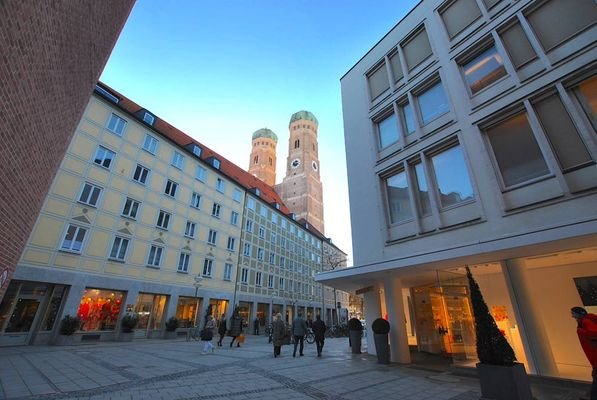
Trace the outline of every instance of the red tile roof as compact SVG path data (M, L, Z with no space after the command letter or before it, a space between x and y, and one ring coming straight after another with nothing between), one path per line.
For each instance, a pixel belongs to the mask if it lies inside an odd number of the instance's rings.
M275 203L279 204L279 210L285 214L289 214L289 210L283 202L279 195L275 192L273 188L214 151L163 120L156 116L153 126L153 130L167 138L187 151L184 147L191 143L197 144L202 150L200 159L204 161L207 165L211 165L206 160L212 157L217 158L221 163L219 171L243 187L248 190L258 188L260 192L259 197L271 205ZM117 96L120 100L117 106L141 121L143 120L134 114L145 109L131 100L102 82L97 82L100 86Z

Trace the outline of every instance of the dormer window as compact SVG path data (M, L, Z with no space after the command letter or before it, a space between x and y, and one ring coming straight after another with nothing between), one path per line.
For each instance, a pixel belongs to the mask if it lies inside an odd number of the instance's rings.
M274 206L278 211L280 208L280 204L276 202L275 204L274 202Z
M96 92L112 102L118 104L120 99L118 97L111 93L107 90L98 85L96 85L95 90Z
M201 156L202 150L203 149L194 143L189 143L191 144L186 145L187 150L191 151L197 158L200 158Z
M260 196L260 190L259 188L255 188L255 194L258 196Z
M212 163L213 167L217 169L220 169L221 165L221 163L218 159L214 158L213 157Z
M145 111L143 115L143 121L149 125L152 127L155 121L155 116L150 113L146 111Z

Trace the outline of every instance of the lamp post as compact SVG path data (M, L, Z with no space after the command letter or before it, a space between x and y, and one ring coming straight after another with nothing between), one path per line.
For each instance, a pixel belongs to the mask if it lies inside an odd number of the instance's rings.
M195 297L197 302L196 305L195 317L194 320L195 326L199 326L198 325L197 321L199 308L198 291L202 284L203 277L199 274L198 274L194 277L194 281L193 285L195 288Z

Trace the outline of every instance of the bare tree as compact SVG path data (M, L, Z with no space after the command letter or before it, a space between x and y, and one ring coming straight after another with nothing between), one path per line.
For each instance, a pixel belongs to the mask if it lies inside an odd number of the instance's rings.
M323 254L322 265L323 271L333 271L333 270L346 267L347 258L346 254L330 243L323 242ZM339 325L339 314L336 289L332 287L334 295L334 307L336 311L336 325Z

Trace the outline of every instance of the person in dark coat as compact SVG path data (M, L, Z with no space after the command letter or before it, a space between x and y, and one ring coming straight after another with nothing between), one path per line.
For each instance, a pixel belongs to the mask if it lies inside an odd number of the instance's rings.
M315 338L317 349L317 357L321 357L322 350L324 345L325 333L327 328L325 324L321 319L320 315L316 315L316 321L312 323L312 328Z
M223 313L219 323L218 329L219 339L217 343L217 344L220 348L222 345L223 338L225 337L227 330L227 322L224 314Z
M234 342L237 338L242 332L243 320L241 316L239 315L238 310L235 310L233 315L230 321L230 327L228 331L228 335L232 337L232 339L230 343L230 347L232 347ZM240 343L237 342L237 347L240 347Z
M281 355L281 346L283 345L287 335L286 325L282 319L282 315L279 313L274 316L274 321L272 324L272 334L274 353L275 358Z
M259 319L257 318L256 317L253 323L254 333L254 335L259 335Z
M299 355L302 356L305 354L303 353L304 347L304 338L308 331L308 328L305 320L302 315L302 312L299 312L297 317L293 319L292 330L294 338L294 348L293 357L296 357L296 353L297 347L300 343Z

